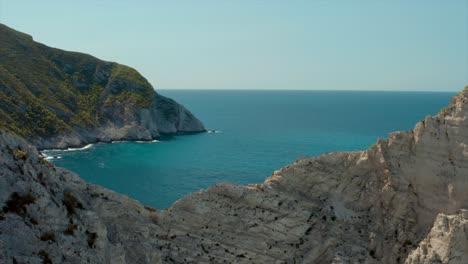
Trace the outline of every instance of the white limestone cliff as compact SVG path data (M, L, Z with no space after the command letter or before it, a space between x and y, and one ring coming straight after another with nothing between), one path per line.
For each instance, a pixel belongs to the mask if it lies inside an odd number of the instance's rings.
M412 131L396 132L363 151L330 153L318 157L302 159L273 173L263 184L243 186L227 183L222 183L184 197L167 210L160 211L144 206L125 196L82 181L77 175L52 165L38 156L34 147L5 133L0 136L0 205L4 207L0 216L0 263L44 263L49 259L54 263L330 263L467 263L468 257L467 215L468 203L468 90L453 98L450 105L436 116L429 116L417 124Z
M452 215L439 214L436 219L432 228L427 237L423 239L415 250L411 252L406 261L407 264L432 263L445 263L462 264L467 262L468 236L468 210L461 210L458 214Z

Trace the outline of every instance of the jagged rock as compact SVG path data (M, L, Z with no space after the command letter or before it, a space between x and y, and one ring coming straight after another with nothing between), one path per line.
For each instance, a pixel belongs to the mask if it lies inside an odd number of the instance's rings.
M466 229L468 201L468 91L463 91L453 99L449 107L434 117L429 116L417 124L412 131L395 132L364 151L332 153L300 160L275 172L262 184L243 186L227 183L222 183L184 197L167 210L161 211L146 207L127 197L84 182L75 174L54 166L39 157L34 147L5 133L0 136L0 205L4 207L0 219L0 263L22 262L39 263L47 257L55 263L196 263L435 263L466 263L468 253Z
M408 257L406 261L407 264L438 263L443 263L462 264L467 262L468 238L468 210L461 210L458 214L452 215L439 214L436 219L430 233L420 242L418 246Z

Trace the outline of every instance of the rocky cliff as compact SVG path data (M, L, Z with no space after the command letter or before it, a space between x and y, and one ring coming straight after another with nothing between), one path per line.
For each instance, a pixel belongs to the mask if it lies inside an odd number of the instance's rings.
M409 263L467 263L468 257L468 107L468 90L454 97L450 105L435 116L425 118L411 131L393 133L364 151L333 153L301 160L274 172L263 184L242 186L226 183L215 185L206 190L191 194L178 201L168 210L160 211L142 205L128 197L82 181L77 175L49 163L41 157L33 146L4 132L0 136L0 225L0 263Z
M204 131L203 124L183 106L170 99L157 94L145 78L132 68L112 62L103 61L86 54L55 49L33 41L32 37L0 24L0 127L29 141L39 148L62 148L79 146L100 141L123 140L150 140L156 138L162 133L183 133Z

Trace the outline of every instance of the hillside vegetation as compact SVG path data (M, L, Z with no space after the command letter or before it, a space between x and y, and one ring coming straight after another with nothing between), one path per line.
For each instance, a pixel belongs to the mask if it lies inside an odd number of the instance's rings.
M14 30L0 23L0 127L12 133L27 139L40 138L49 138L70 133L74 131L91 130L109 122L114 122L114 114L121 119L119 125L124 125L128 122L139 122L138 112L142 109L150 109L157 95L148 81L134 69L117 63L103 61L86 54L74 52L70 52L48 47L42 44L35 42L31 36ZM175 106L168 110L178 112Z

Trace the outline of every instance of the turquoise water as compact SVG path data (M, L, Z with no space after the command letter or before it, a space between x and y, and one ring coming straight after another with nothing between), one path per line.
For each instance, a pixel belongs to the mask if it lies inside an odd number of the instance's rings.
M355 92L333 91L255 91L161 90L161 94L168 96L183 104L203 121L207 129L219 131L219 133L209 133L163 137L160 142L150 143L132 143L98 144L81 151L61 151L46 154L61 157L52 161L56 164L76 172L87 181L101 185L132 197L156 208L166 208L183 195L201 189L218 182L253 183L260 183L275 170L301 157L318 155L325 152L341 150L354 150L365 149L376 141L377 137L386 137L388 132L412 129L415 123L430 114L434 114L447 105L453 93L407 92Z

